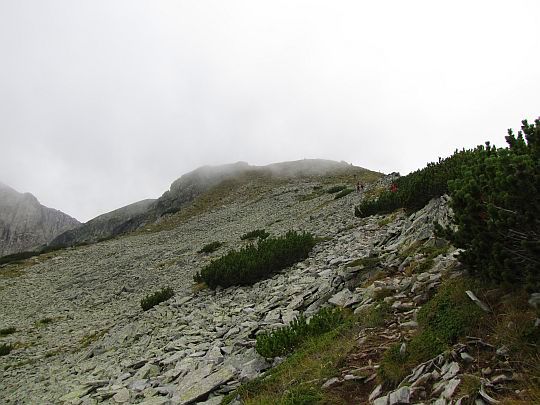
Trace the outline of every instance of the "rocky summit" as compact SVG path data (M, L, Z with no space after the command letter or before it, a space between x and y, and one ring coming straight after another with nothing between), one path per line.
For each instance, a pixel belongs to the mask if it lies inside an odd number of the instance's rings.
M2 256L35 249L50 242L57 236L62 233L78 226L79 222L75 219L60 211L46 207L40 204L36 197L29 193L20 193L8 186L0 183L0 256Z
M421 403L445 404L458 400L459 387L483 342L474 339L414 368L404 384L392 389L375 382L378 366L376 353L406 339L418 328L417 313L445 278L460 275L454 249L450 247L430 259L430 266L406 272L412 262L421 262L422 253L403 254L404 249L421 245L435 249L445 244L433 234L434 222L447 225L450 212L446 196L435 199L412 215L399 211L387 217L355 218L354 208L366 195L388 187L393 177L353 170L339 173L309 173L294 177L251 177L231 183L220 181L176 213L172 213L129 234L95 244L61 250L2 268L0 274L1 328L11 327L15 330L1 340L12 347L10 354L0 357L0 402L7 404L219 404L227 394L282 362L283 358L262 358L254 348L257 334L287 325L299 315L311 316L324 307L342 307L358 314L383 302L389 309L389 319L384 328L364 328L354 340L354 350L339 374L318 383L328 391L351 381L361 387L355 403L396 404ZM251 286L210 289L194 284L193 275L213 260L248 243L239 238L247 232L263 228L274 236L293 230L312 232L319 240L307 259ZM141 299L167 285L173 288L175 296L145 312L141 309ZM329 186L344 183L354 185L362 173L371 175L364 190L341 196L324 192ZM211 254L199 253L203 246L215 240L224 244ZM488 382L495 385L505 383L504 372ZM242 403L238 396L232 403Z

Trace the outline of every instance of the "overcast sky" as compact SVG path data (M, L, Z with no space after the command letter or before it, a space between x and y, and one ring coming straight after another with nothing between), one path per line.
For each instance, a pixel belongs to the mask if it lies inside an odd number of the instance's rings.
M0 180L22 192L32 192L43 204L63 211L82 221L138 200L160 196L175 178L201 165L246 161L255 165L306 158L343 160L377 171L407 173L440 156L449 156L455 148L472 147L488 139L502 147L507 128L518 128L522 119L532 120L540 115L540 1L399 1L280 1L32 0L0 0Z

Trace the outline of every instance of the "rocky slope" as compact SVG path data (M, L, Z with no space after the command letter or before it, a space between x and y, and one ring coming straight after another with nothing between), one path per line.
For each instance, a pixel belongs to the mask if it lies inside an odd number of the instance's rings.
M156 200L145 200L119 209L96 218L84 224L77 229L58 236L50 243L50 247L74 246L80 244L92 243L136 230L143 226L159 221L165 216L178 212L209 191L218 186L234 189L247 182L259 182L263 179L268 183L277 183L296 178L314 179L327 176L354 175L361 176L370 180L380 177L379 173L374 172L342 162L337 162L319 159L305 159L298 161L278 163L265 166L252 166L245 162L216 166L204 166L182 176L171 184L171 188Z
M0 256L36 249L40 246L49 242L58 235L79 225L77 220L57 210L46 207L40 204L36 197L29 193L20 193L8 186L0 183Z
M129 205L99 216L75 228L62 233L52 240L48 245L52 247L65 246L73 246L79 244L85 244L92 243L118 235L128 231L133 227L133 223L137 218L146 213L156 200L151 199L147 199Z
M254 351L255 333L289 323L298 314L312 315L318 308L329 305L349 307L358 312L370 306L381 294L391 306L391 319L386 329L362 332L357 341L360 358L409 336L417 326L415 315L431 292L439 286L445 273L457 265L453 251L435 257L431 267L410 275L403 270L412 260L419 260L417 252L405 258L400 254L403 248L418 242L433 246L440 242L433 236L433 221L445 223L448 217L447 198L435 199L423 209L410 216L399 213L383 221L380 217L354 218L353 208L363 196L354 192L338 200L328 193L314 193L322 184L305 178L292 179L253 195L253 182L238 186L230 198L221 199L219 204L180 218L173 226L165 226L92 245L57 252L22 265L5 267L0 275L0 327L15 327L16 331L1 340L15 347L10 354L1 358L0 379L0 402L8 404L96 404L100 403L183 404L219 404L226 393L273 365ZM310 231L321 238L308 259L268 279L247 287L195 291L192 277L202 266L231 248L241 247L240 234L261 227L276 235L291 229ZM366 386L370 401L381 404L446 402L457 395L456 388L477 343L472 342L470 347L456 347L456 358L442 356L420 366L408 377L411 387L388 392L374 382L375 363L365 360L362 377L355 376L356 368L346 365L341 376L323 383L328 387L353 379ZM175 289L175 297L144 313L140 306L140 299L165 285ZM387 277L372 279L373 273L357 263L365 257L379 257L378 268L392 269ZM224 247L210 255L196 253L202 246L214 240L225 242ZM384 179L372 188L387 186L388 179Z

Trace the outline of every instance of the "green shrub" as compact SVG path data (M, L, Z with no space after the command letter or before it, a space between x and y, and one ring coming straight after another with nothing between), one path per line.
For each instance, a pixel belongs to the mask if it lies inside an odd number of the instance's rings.
M335 195L334 199L339 199L353 192L355 190L351 189L344 189Z
M462 336L472 329L478 322L483 313L479 307L465 294L466 290L471 288L464 279L456 279L447 282L440 287L436 295L421 308L417 317L420 327L433 330L436 335L444 342L453 345L458 337Z
M467 249L459 255L459 260L468 266L473 274L489 281L511 285L524 284L534 290L540 288L540 118L533 125L523 121L522 129L516 137L510 129L506 139L509 147L498 149L489 145L477 148L478 158L462 170L462 175L449 183L452 199L450 204L454 212L454 222L457 227L457 232L447 231L445 236L457 247Z
M0 356L4 356L9 354L12 350L12 346L9 344L1 344L0 347Z
M289 325L270 332L261 333L257 336L256 347L257 352L263 356L268 358L285 355L290 353L303 342L310 337L321 335L343 324L347 319L345 313L339 309L323 308L308 321L303 315L299 316L292 321Z
M22 252L8 255L0 257L0 265L12 263L20 263L25 260L32 257L37 256L41 253L37 251L25 251L27 252Z
M153 293L149 295L142 299L140 303L143 310L146 311L150 309L156 305L169 299L174 296L174 290L170 287L165 287L160 290Z
M263 229L257 229L244 234L239 238L242 240L261 239L266 239L270 234Z
M336 185L334 186L333 186L328 189L327 188L327 193L332 194L337 193L341 191L346 189L348 187L345 185Z
M16 332L16 328L14 327L10 327L6 328L0 329L0 336L6 336L12 334Z
M218 286L227 287L235 285L250 285L299 261L306 259L316 242L312 234L306 233L299 233L290 231L284 236L259 240L258 246L251 244L238 251L233 250L220 258L213 261L193 277L196 282L205 282L211 289Z
M450 157L443 159L439 158L438 163L429 163L426 167L396 179L395 183L397 187L397 191L393 192L389 190L385 190L375 199L368 199L363 201L359 206L355 207L355 215L358 217L365 217L377 214L385 214L390 213L399 208L404 208L409 212L415 211L423 207L433 198L448 193L448 181L459 177L465 167L475 160L479 152L476 150L464 150L457 151Z
M214 241L214 242L209 243L202 247L198 252L199 253L211 253L215 251L220 248L223 244L223 243L218 241Z

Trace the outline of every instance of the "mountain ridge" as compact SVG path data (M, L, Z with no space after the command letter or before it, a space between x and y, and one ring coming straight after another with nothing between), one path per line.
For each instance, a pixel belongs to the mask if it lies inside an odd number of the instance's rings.
M97 242L131 232L159 221L165 216L174 214L187 207L203 194L227 181L237 182L236 187L253 177L263 177L270 181L285 180L289 178L295 178L323 177L331 174L352 173L358 176L367 176L372 180L383 175L375 172L343 162L320 159L305 159L294 161L280 162L262 166L251 165L246 162L239 162L214 166L208 165L202 166L184 174L171 183L171 187L155 200L143 200L101 215L85 223L74 229L61 234L49 243L50 248L58 248Z
M79 225L77 220L59 210L47 207L39 203L38 199L32 193L20 193L10 186L0 182L0 256L36 249L46 244L62 233Z

